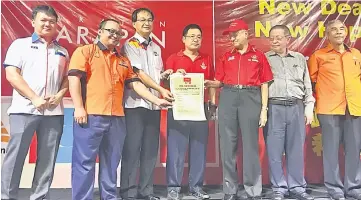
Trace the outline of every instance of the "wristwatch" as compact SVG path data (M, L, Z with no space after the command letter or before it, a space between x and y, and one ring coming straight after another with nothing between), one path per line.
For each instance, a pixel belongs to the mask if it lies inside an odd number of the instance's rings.
M212 103L209 101L208 102L208 109L212 108L212 107L217 109L217 105Z

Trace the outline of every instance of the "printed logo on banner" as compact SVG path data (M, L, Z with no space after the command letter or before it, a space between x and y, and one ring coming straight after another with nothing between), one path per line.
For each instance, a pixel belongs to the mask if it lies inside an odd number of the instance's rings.
M312 149L315 154L319 157L322 155L323 146L322 145L322 134L320 133L316 133L312 138ZM311 124L311 128L316 128L320 126L319 121L317 117L317 115L315 111L314 113L314 119Z
M64 121L63 134L61 139L58 153L56 162L59 163L71 163L72 148L73 142L73 115L74 109L72 108L65 108L64 111Z
M5 154L6 153L6 149L3 144L4 143L8 143L10 139L10 136L7 130L2 121L1 122L1 141L2 145L1 150L1 154Z
M323 148L322 143L322 137L321 133L316 133L318 134L314 134L316 135L312 137L312 149L315 154L319 157L322 155Z

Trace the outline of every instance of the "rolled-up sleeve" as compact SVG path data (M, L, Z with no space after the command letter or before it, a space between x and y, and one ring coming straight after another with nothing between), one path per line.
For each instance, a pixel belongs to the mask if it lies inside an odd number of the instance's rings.
M78 47L74 52L70 60L70 62L68 68L68 76L79 76L84 77L86 74L89 63L88 64L89 54L89 49L84 47Z

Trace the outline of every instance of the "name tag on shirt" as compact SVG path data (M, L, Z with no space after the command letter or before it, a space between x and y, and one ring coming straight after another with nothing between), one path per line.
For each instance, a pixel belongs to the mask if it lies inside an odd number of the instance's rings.
M248 61L255 62L259 62L257 57L258 56L254 55L249 59L248 60Z
M234 60L236 58L234 56L230 56L228 59L228 61Z
M127 63L121 60L119 63L119 65L124 67L127 68L128 68L127 64L125 64Z

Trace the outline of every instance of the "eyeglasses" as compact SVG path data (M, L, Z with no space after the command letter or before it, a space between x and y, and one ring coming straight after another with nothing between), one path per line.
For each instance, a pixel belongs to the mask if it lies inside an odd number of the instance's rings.
M109 33L114 35L114 34L120 37L121 35L122 37L122 32L121 31L117 31L113 29L107 29L103 28L102 30L105 30L109 32Z
M198 35L193 35L189 36L184 36L186 37L191 39L192 40L196 40L194 39L201 40L202 40L202 36L198 36L200 35L196 36Z
M151 19L142 19L136 20L142 23L144 23L148 22L149 24L153 23L154 19L150 18Z

